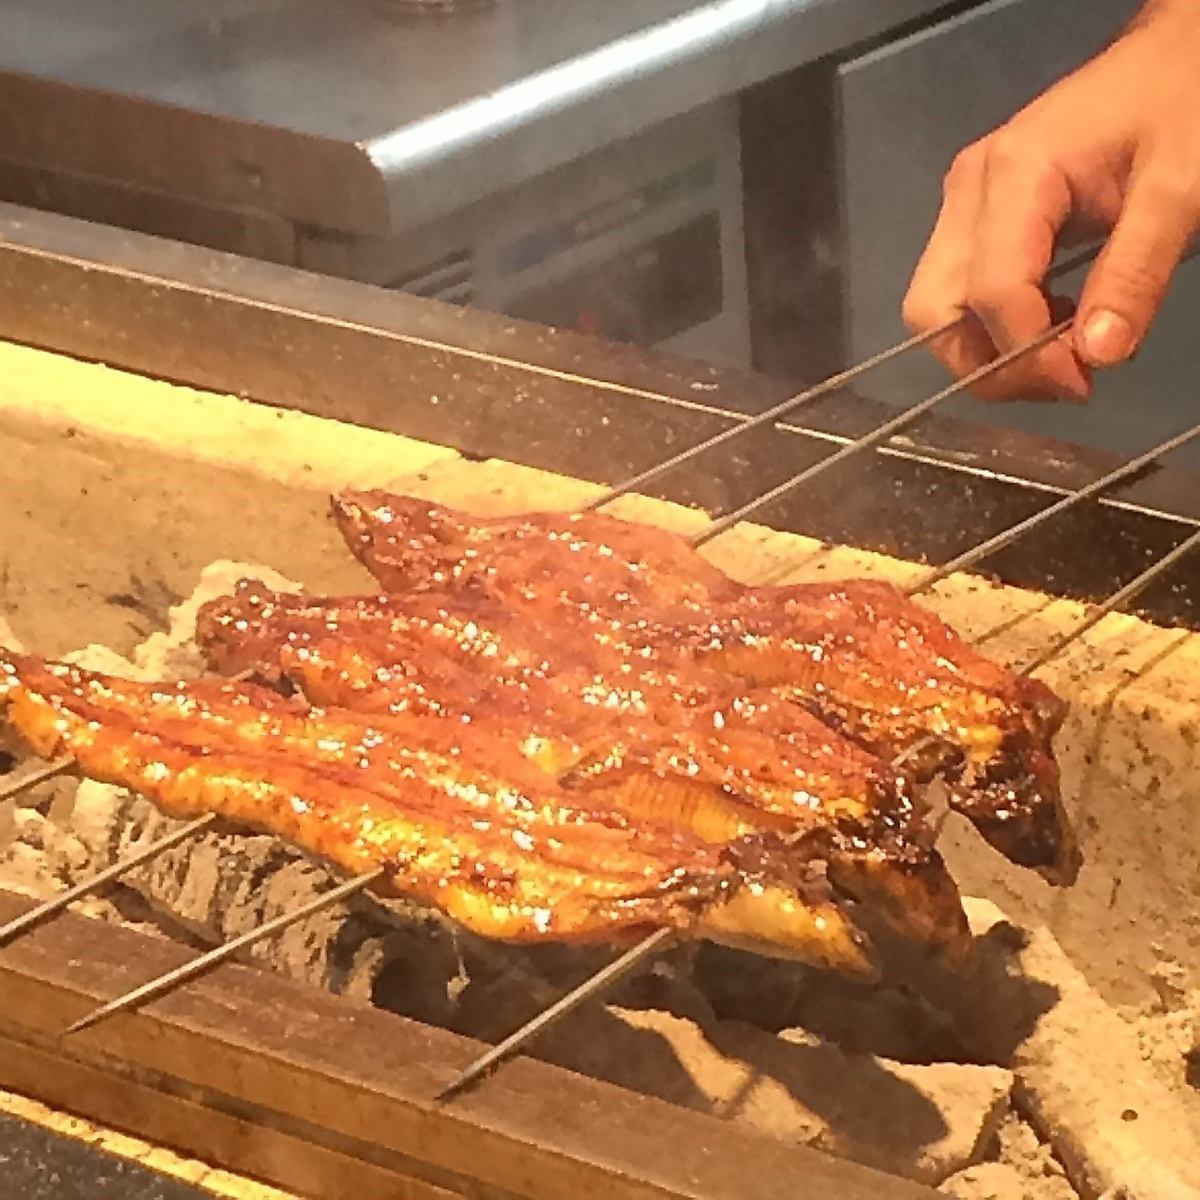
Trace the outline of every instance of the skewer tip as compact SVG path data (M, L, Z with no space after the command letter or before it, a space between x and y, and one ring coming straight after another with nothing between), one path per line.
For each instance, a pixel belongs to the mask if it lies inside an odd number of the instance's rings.
M463 1071L445 1087L435 1094L434 1099L435 1103L441 1104L453 1099L476 1083L493 1073L495 1069L499 1064L498 1060L485 1063L481 1059Z
M518 1053L537 1036L588 1000L600 994L673 942L679 935L679 931L670 927L662 927L651 933L563 996L502 1041L488 1050L466 1068L433 1098L439 1103L454 1097L493 1072Z
M105 1018L111 1010L110 1006L106 1005L91 1011L81 1018L65 1028L59 1036L66 1037L91 1027Z

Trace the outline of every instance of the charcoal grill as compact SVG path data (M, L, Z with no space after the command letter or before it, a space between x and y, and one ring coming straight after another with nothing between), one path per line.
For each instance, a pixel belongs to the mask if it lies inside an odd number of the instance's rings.
M713 440L798 393L797 383L735 374L411 298L0 205L0 338L166 380L448 445L470 458L503 459L606 485L639 478L642 493L720 513L754 516L774 528L928 564L967 566L987 546L986 569L1005 583L1099 605L1077 631L1130 602L1159 626L1200 629L1200 480L1149 455L1136 471L1099 452L942 420L932 411L902 433L892 414L840 390L722 441L649 482L643 476L687 447ZM228 963L146 1005L65 1040L60 1032L99 1004L186 961L182 949L67 913L36 926L0 950L5 1002L0 1019L0 1083L313 1195L698 1197L927 1195L918 1187L521 1058L477 1092L440 1107L433 1099L479 1051L462 1038ZM0 894L0 924L30 912L30 902ZM1064 649L1066 641L1041 639L1032 660ZM1020 536L991 541L1024 522ZM1125 470L1109 490L1096 483Z

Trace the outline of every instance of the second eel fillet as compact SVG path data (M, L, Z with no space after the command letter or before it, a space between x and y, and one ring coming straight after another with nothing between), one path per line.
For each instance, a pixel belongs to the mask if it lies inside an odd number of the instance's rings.
M889 585L867 580L752 588L731 580L675 534L600 514L537 513L505 518L476 518L424 500L377 491L334 496L333 516L352 551L388 592L478 593L528 612L562 636L588 636L623 647L627 655L657 654L665 665L683 660L721 668L790 699L885 759L919 751L914 764L947 780L953 805L1005 856L1059 884L1074 880L1080 865L1078 846L1064 807L1052 743L1067 706L1039 681L1020 676L974 650L935 616Z
M635 660L625 663L594 642L544 638L523 617L468 600L435 604L429 596L333 598L278 593L249 580L200 609L196 638L213 668L233 674L254 668L270 680L286 679L312 702L389 716L417 727L432 719L490 735L511 754L515 749L557 777L571 796L591 795L594 800L685 828L708 841L726 842L749 833L769 831L820 838L831 881L905 935L954 951L967 944L966 920L956 888L900 775L808 714L762 688L747 690L720 673L694 668L674 676Z
M182 683L135 683L27 656L0 657L0 708L31 747L44 757L70 753L87 776L137 790L174 817L210 813L275 836L352 874L384 870L373 890L426 902L481 936L512 941L621 942L663 926L863 976L874 973L867 941L831 896L804 845L765 835L716 846L670 826L562 793L552 779L518 756L433 722L417 742L391 728L390 719L310 707L261 687L210 678ZM482 761L502 764L503 772L490 772Z

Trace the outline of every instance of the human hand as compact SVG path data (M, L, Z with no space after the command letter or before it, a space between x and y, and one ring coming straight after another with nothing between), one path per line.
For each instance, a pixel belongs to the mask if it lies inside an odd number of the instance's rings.
M962 322L932 342L933 353L959 378L1004 353L1030 341L1071 310L1045 294L1043 283L1057 244L1081 237L1107 235L1107 242L1086 280L1072 330L979 383L974 390L985 398L1087 399L1091 387L1090 368L1116 365L1132 356L1152 323L1179 262L1200 225L1200 0L1149 0L1135 23L1106 51L1040 97L1003 126L958 154L945 179L942 205L933 234L916 269L904 305L905 320L914 333L935 329L962 315Z

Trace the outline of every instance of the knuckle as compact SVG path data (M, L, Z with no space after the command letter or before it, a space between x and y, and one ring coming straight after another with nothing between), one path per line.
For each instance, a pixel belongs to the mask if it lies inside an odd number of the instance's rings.
M1011 291L992 271L989 264L984 264L971 271L967 291L967 305L972 311L984 315L991 315L1004 308Z
M901 309L902 320L907 329L914 334L924 333L940 327L962 313L963 309L960 292L935 278L928 278L918 275L910 286L902 302Z
M1111 255L1104 264L1101 279L1104 291L1112 297L1138 304L1151 300L1162 291L1167 281L1169 269L1155 260L1153 256L1135 256L1131 254Z
M943 183L943 197L968 185L980 177L987 158L987 142L981 140L965 147L956 154L944 176Z
M933 325L930 307L918 285L914 285L907 292L902 303L901 313L904 324L912 333L918 333Z
M1028 158L1026 138L1019 131L1011 126L1004 126L989 139L987 159L987 170L989 174L1008 172L1022 168Z

